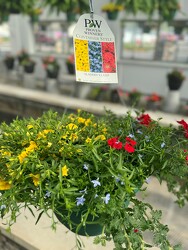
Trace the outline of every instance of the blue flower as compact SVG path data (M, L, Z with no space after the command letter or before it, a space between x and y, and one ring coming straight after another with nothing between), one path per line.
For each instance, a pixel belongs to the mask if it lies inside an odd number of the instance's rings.
M116 182L120 182L120 178L118 177L115 178Z
M4 204L0 206L0 210L6 209L6 204L5 206Z
M149 136L145 136L146 142L149 142L150 141Z
M148 177L148 179L147 177L145 181L148 185L151 181L151 177Z
M161 142L161 148L164 148L166 144L165 143L164 141L162 144Z
M143 132L142 131L138 129L137 132L139 134L143 134Z
M89 168L89 164L88 163L84 163L83 168L83 169L88 170Z
M93 180L90 182L92 182L94 187L101 186L100 182L98 180L97 178L97 180Z
M87 194L87 186L84 190L78 191L81 193Z
M45 195L45 198L49 198L51 196L51 192L49 191L47 191Z
M128 137L136 139L134 138L136 137L132 134L129 134Z
M82 205L84 204L85 200L86 199L82 196L83 197L78 197L76 198L77 202L77 206Z
M104 199L105 204L109 204L108 203L110 199L110 194L109 193L107 194L106 195L103 199Z

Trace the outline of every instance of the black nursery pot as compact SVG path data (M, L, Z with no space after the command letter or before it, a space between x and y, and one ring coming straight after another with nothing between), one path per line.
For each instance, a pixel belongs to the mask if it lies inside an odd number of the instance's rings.
M35 68L35 64L31 64L33 65L24 65L24 71L25 73L29 73L29 74L33 73Z
M59 74L59 69L57 69L53 71L51 71L47 69L46 71L47 77L48 78L53 79L57 79Z
M168 86L170 90L179 90L181 88L183 81L177 77L175 76L170 76L170 75L167 77L168 81Z
M75 65L73 64L68 64L67 62L66 66L67 64L67 69L69 74L75 74Z
M12 70L14 67L14 59L10 60L5 60L4 63L8 70Z

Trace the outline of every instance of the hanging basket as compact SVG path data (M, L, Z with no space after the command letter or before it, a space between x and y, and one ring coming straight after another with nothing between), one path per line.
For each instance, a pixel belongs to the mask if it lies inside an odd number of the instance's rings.
M72 12L67 12L66 14L67 18L67 22L75 22L76 20L76 14Z
M9 16L7 15L3 15L2 18L2 22L8 22L9 20Z
M114 11L110 12L108 10L107 14L108 20L117 20L119 12L118 11Z
M31 23L37 23L39 20L39 15L31 15Z
M96 221L98 221L96 217L96 219L93 219L93 216L89 214L87 218L85 226L80 225L81 221L82 214L86 208L84 207L82 207L79 212L72 212L72 213L70 217L72 223L72 227L70 229L70 226L68 222L65 219L68 214L68 212L67 211L62 209L63 208L58 208L56 213L55 214L58 220L65 226L70 230L75 233L79 235L86 236L93 236L100 235L102 232L102 226Z

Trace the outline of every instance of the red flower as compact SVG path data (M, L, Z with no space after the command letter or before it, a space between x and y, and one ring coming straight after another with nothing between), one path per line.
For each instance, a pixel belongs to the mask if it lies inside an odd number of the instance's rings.
M140 231L138 229L134 229L134 232L137 233Z
M178 123L182 125L185 131L185 137L188 138L188 123L187 123L182 119L181 121L177 121Z
M188 160L188 154L185 159L186 159L187 162Z
M109 139L108 140L107 142L110 147L117 149L121 149L123 145L121 144L123 143L118 140L118 137L114 137Z
M137 142L128 137L126 137L126 141L132 146L134 146L138 143Z
M130 144L126 142L124 148L128 153L134 153L135 152L135 148Z
M148 126L151 122L152 121L150 116L147 114L142 114L141 116L137 118L139 120L140 124L142 124L146 126Z
M182 125L184 129L188 131L188 124L182 119L181 121L177 121L178 123Z

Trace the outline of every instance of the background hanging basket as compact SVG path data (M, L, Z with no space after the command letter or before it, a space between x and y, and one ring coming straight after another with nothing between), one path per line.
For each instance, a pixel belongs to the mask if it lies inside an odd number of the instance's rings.
M120 11L114 11L112 12L107 12L107 16L109 20L117 20L119 12Z

